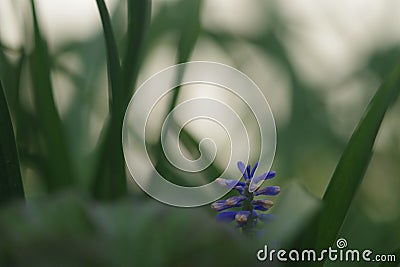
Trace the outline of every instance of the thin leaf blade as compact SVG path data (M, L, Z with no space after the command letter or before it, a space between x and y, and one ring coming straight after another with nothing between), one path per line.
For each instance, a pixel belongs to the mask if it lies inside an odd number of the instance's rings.
M318 220L318 232L316 236L316 247L320 249L329 247L335 240L342 225L350 205L367 169L371 158L376 137L385 114L391 103L398 97L400 89L400 64L393 69L393 70L380 87L368 106L366 111L358 126L354 132L334 172L323 198L323 207Z
M1 81L0 82L0 152L0 204L15 198L24 198L24 192L22 184L18 154L16 146L14 133L11 119L5 95Z
M51 61L46 41L42 35L37 16L34 0L31 1L33 19L34 39L34 48L29 57L29 63L34 97L35 107L40 118L40 125L45 143L45 147L47 154L47 161L50 171L50 177L47 177L46 182L47 186L50 191L60 190L65 188L65 186L70 186L74 184L73 166L70 156L62 122L56 107L55 101L53 95L53 89L51 81Z
M151 0L128 0L128 18L127 41L126 51L122 66L124 85L125 89L125 93L127 97L132 94L135 82L136 82L139 69L139 65L141 61L141 55L145 34L149 24L151 15Z
M118 50L117 45L112 27L111 20L107 7L104 0L96 0L97 5L99 12L103 28L104 35L106 47L107 61L107 68L110 85L109 88L109 94L110 112L114 111L122 99L123 98L121 82L121 69Z
M103 136L100 145L99 156L95 173L93 188L94 196L100 199L114 199L126 194L126 182L125 163L123 155L121 139L122 133L122 122L125 109L124 104L126 101L124 94L121 65L117 45L111 23L111 19L104 0L96 0L102 24L105 40L107 59L107 65L109 84L109 108L110 116L108 121L103 128ZM113 154L113 158L109 157Z

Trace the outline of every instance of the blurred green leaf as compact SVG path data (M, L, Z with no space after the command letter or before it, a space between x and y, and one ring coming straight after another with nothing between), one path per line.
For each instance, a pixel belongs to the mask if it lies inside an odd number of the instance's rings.
M177 48L178 50L178 63L182 63L188 61L196 44L201 29L200 14L203 0L193 0L191 1L182 1L179 3L178 10L182 10L181 11L180 35Z
M317 229L316 240L316 244L317 248L326 248L333 244L342 225L350 205L357 190L363 178L372 155L372 151L375 140L382 121L387 110L391 103L398 98L399 91L400 65L397 65L380 87L370 103L365 113L358 126L354 132L336 168L323 198L323 206L315 229Z
M24 194L21 177L19 160L16 146L14 133L10 115L1 80L0 82L0 152L0 204L1 204L14 198L23 198Z
M45 163L45 157L39 143L37 141L41 136L40 128L36 126L39 125L37 114L23 104L23 99L27 96L21 94L21 88L20 84L24 82L23 72L27 57L26 53L24 48L17 49L6 47L4 50L0 49L0 78L3 82L3 85L10 113L14 123L17 147L19 152L19 157L21 165L26 164L46 179L51 176L48 164ZM15 56L17 60L12 60Z
M29 57L30 68L35 104L40 121L39 121L46 147L48 167L50 171L50 175L45 181L47 186L50 191L58 190L74 184L73 168L68 148L62 123L55 105L53 94L53 90L51 82L51 61L47 45L41 33L36 12L34 0L31 0L34 32L34 48Z
M140 50L150 15L150 0L139 1L128 1L128 41L126 54L121 67L119 54L113 30L109 13L103 0L97 0L97 4L102 22L107 51L108 75L110 83L109 88L109 108L110 116L109 120L103 129L103 134L99 154L98 167L95 173L94 188L94 193L98 198L107 199L111 199L116 198L126 193L126 184L125 163L123 155L121 139L122 133L122 125L124 114L133 90L133 85L136 80L138 72L140 55ZM109 155L113 156L112 160Z
M117 108L120 108L119 104L123 103L122 77L119 55L115 38L111 23L111 19L106 6L104 0L96 0L102 23L103 27L105 42L106 42L107 60L108 67L107 68L110 85L109 88L109 108L111 113L116 111Z
M265 234L265 239L267 244L287 244L301 231L302 227L308 223L315 214L319 211L321 204L321 200L313 196L297 183L293 182L284 187L278 199L276 205L271 212L277 217L271 222L265 225L266 229Z
M189 61L192 53L195 47L201 31L201 27L200 14L203 0L195 0L193 1L179 1L172 5L170 3L162 6L162 10L156 17L152 25L153 31L162 32L168 30L167 25L174 26L178 33L177 46L177 63L183 63ZM185 186L192 185L190 180L185 177L188 173L170 167L162 149L161 138L154 145L153 150L156 156L156 169L160 171L167 177L169 181ZM199 143L186 129L180 129L175 121L174 123L180 131L180 137L184 145L193 156L197 158ZM222 173L213 163L203 171L206 178L202 179L203 184L211 181L217 177ZM174 89L167 114L173 110L176 105L180 92L180 86ZM183 72L177 74L176 80L180 82ZM165 12L169 13L170 19L165 21ZM179 11L186 10L182 12L173 13L173 11ZM157 38L153 36L152 38Z
M193 51L197 41L200 31L200 18L201 0L193 0L191 1L181 1L178 6L178 10L185 10L185 12L181 12L181 20L178 44L177 45L177 63L183 63L189 61L191 55ZM176 104L180 91L180 87L177 87L173 92L173 96L171 100L168 114L172 111ZM177 81L181 82L183 72L178 73Z
M291 34L286 22L279 18L279 10L276 10L275 3L263 1L268 6L265 10L269 15L273 16L274 21L266 30L258 35L252 36L243 36L216 29L211 29L203 28L201 34L206 37L209 38L234 62L234 66L240 69L252 63L245 58L239 57L236 55L243 53L231 48L237 43L245 45L250 49L256 48L260 52L260 56L266 57L274 65L279 69L281 69L285 80L291 82L289 98L286 101L291 105L287 123L283 123L277 127L277 134L279 137L279 144L276 152L277 156L275 162L282 160L283 167L280 171L281 176L290 178L297 176L296 169L302 168L300 158L304 158L304 154L314 154L317 147L329 146L325 149L331 153L337 149L345 146L343 140L331 129L331 125L327 123L331 120L326 103L321 94L314 93L321 88L314 88L308 84L302 75L298 72L296 64L292 57L285 40L282 36ZM295 132L296 138L292 138Z
M128 0L128 18L127 41L126 51L122 66L125 91L125 96L130 96L133 92L139 69L139 65L141 61L143 41L150 21L151 15L151 0Z
M103 74L102 70L106 64L106 56L104 52L104 37L103 32L100 28L93 36L88 36L85 40L75 41L70 40L63 44L53 52L53 58L65 58L72 54L81 59L82 64L82 68L78 73L74 67L69 66L62 60L55 60L54 65L54 70L60 74L70 79L76 89L73 93L73 97L67 110L63 117L67 135L69 141L75 168L75 174L81 187L88 191L93 188L93 177L96 170L94 165L98 160L98 151L92 149L88 144L94 139L88 130L88 124L94 115L98 115L99 107L96 103L99 92L98 83ZM103 109L103 104L99 109Z
M109 99L109 110L110 116L103 129L99 151L99 157L95 173L94 184L94 194L97 198L104 199L114 199L126 193L125 166L122 149L121 139L122 133L122 121L124 110L124 103L125 103L122 79L122 74L119 55L109 13L106 5L103 0L96 0L103 28L107 54L107 67L109 83L108 97ZM113 157L111 160L110 155Z
M25 205L17 204L0 211L0 265L5 266L149 266L251 266L256 265L255 248L251 240L247 240L223 225L217 223L200 209L184 209L167 206L155 201L143 201L136 199L119 201L111 205L97 204L79 196L63 194L50 199L36 200Z
M10 110L12 116L14 111L16 113L19 96L20 86L19 86L21 75L22 68L25 58L25 54L23 50L12 50L9 48L0 48L0 78L3 82L3 86L6 93L8 103ZM16 64L13 64L6 55L8 50L12 54L17 54L17 60Z

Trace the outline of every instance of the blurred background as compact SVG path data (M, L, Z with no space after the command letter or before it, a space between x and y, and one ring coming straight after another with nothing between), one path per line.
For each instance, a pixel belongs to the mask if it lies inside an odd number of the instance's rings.
M281 186L282 195L275 198L277 204L274 211L284 223L276 230L286 242L296 236L318 205L340 156L371 98L386 74L394 65L400 55L400 2L391 0L379 1L367 0L340 1L292 0L271 1L257 0L153 0L151 6L151 21L145 33L141 49L136 87L156 72L182 61L214 61L232 66L248 75L262 90L274 114L277 131L277 149L272 169L279 175L272 183ZM91 190L103 127L109 115L106 53L103 32L96 2L87 0L36 0L36 11L42 34L47 41L50 57L52 92L71 160L71 172L74 177L73 191L86 192ZM32 71L21 55L32 52L34 35L30 2L26 0L2 0L0 4L0 16L1 74L14 125L21 166L23 185L27 202L43 201L52 196L48 181L56 177L49 171L43 131L31 79ZM350 209L340 234L355 248L369 248L377 252L388 253L400 240L400 165L400 125L399 121L400 105L398 100L385 117L375 145L375 151L365 177ZM205 220L212 221L215 214L205 207L187 211L158 204L142 192L127 173L129 203L134 201L132 211L139 216L154 205L176 219L178 225L193 212ZM111 17L118 48L125 49L127 12L125 1L106 1ZM202 138L202 124L187 127L187 136L181 140L185 144ZM203 176L216 178L224 163L223 157ZM155 119L149 126L154 132L148 142L157 144L160 122ZM161 119L167 113L171 95L156 109ZM206 244L213 235L214 227L208 234L197 236L197 242ZM165 170L158 166L172 177L185 175ZM184 101L186 96L183 89L177 101ZM209 253L204 247L200 247L199 256ZM21 68L19 79L12 71ZM124 211L130 211L129 205L122 203ZM148 230L143 220L139 229ZM96 215L92 220L101 220L102 216ZM120 221L127 219L119 214ZM186 266L181 262L176 266ZM86 206L85 212L92 209ZM207 95L207 91L198 94Z

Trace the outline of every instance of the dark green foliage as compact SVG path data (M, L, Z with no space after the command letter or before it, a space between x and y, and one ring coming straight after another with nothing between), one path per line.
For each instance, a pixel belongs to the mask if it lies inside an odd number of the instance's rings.
M0 265L5 266L108 266L242 266L247 264L254 265L256 261L253 255L255 250L252 244L240 236L229 231L213 221L200 209L191 210L174 208L155 202L144 201L139 199L126 200L109 205L98 204L83 198L72 195L62 195L55 198L38 200L25 205L17 204L9 207L0 213Z
M160 1L151 15L151 0L131 0L118 2L111 14L103 0L96 0L99 13L98 30L83 40L67 40L50 52L43 23L31 0L32 23L30 16L26 18L26 42L14 48L4 43L0 36L0 121L0 266L256 266L255 252L265 244L297 248L325 248L332 245L338 237L346 237L350 243L358 246L376 244L379 253L394 253L400 259L398 246L400 223L398 214L388 218L367 214L365 207L376 200L370 198L373 193L360 190L371 159L379 159L373 169L384 186L396 186L400 143L394 136L389 148L374 153L373 147L386 112L398 97L400 69L390 70L399 60L399 47L380 45L360 59L360 66L347 78L364 80L364 76L372 77L377 84L383 81L350 139L336 133L324 92L342 85L327 83L326 88L318 88L303 77L288 45L302 30L301 25L291 25L276 4L258 0L258 6L264 12L269 24L254 34L244 35L233 33L223 27L205 27L208 17L202 14L205 6L202 0ZM277 121L278 146L274 168L279 172L282 194L277 198L273 213L277 215L277 220L268 225L260 242L245 240L231 229L214 223L214 213L207 209L176 209L158 203L141 192L128 191L121 142L123 116L144 65L155 50L167 39L176 51L174 64L189 61L198 47L205 49L208 44L241 71L253 63L246 59L246 51L238 51L244 46L279 69L289 88L285 100L290 106L286 121ZM176 169L167 162L159 142L155 141L147 146L158 171L172 182L183 185L187 182L187 173ZM72 99L61 116L53 94L65 88L56 88L51 79L55 73L64 75L74 87ZM198 155L198 141L192 132L183 129L179 139L195 159ZM109 84L107 98L98 93L99 82L106 64ZM374 86L363 85L358 106L363 108L374 92ZM98 101L108 102L108 109L96 117L101 132L100 139L92 128L93 114L104 108ZM213 180L221 173L220 166L212 164L202 174L206 180ZM82 68L78 71L62 64L59 58L79 58ZM9 205L11 199L24 197L20 167L28 201ZM172 110L180 97L177 87L166 110ZM377 212L390 210L383 199ZM91 197L85 198L75 195L78 188ZM44 198L36 198L36 185ZM348 129L348 137L356 124L355 120ZM91 196L109 203L97 203ZM397 264L384 263L380 266L393 266ZM397 129L398 125L390 125L389 129ZM331 266L335 263L317 263ZM329 184L324 195L323 190Z
M397 99L400 89L399 78L400 80L400 65L397 65L387 77L380 87L371 101L364 115L349 141L342 155L323 197L321 210L304 230L303 235L307 236L302 241L302 247L314 247L320 250L334 245L340 229L344 221L353 199L358 189L368 167L373 151L373 146L381 124L387 110L393 102ZM317 262L312 266L322 266L324 262Z
M331 179L323 198L323 204L317 228L317 241L316 246L319 248L325 248L333 244L346 215L350 205L368 167L371 158L376 137L385 114L390 105L397 99L400 89L400 65L397 65L383 83L371 101L364 115L349 141L346 147Z
M18 158L18 154L15 142L15 138L12 124L7 102L1 81L0 82L0 152L0 205L15 198L24 198L24 193L21 178L20 167Z
M65 135L64 128L56 107L53 95L53 89L51 81L51 59L46 42L41 32L35 8L34 0L32 0L33 29L34 37L34 48L29 57L29 61L30 73L33 87L33 91L36 111L39 118L39 128L45 141L44 144L46 166L48 169L48 176L46 176L46 185L49 191L59 190L75 184L73 168L70 152L68 148L68 144Z
M124 114L130 98L133 92L133 87L137 77L140 51L144 36L145 29L149 21L150 11L150 3L148 0L134 1L128 0L128 26L127 35L128 43L125 58L122 59L122 65L110 19L104 0L96 0L102 22L107 53L107 65L109 84L109 117L103 129L99 151L97 167L94 179L94 195L100 199L114 199L126 194L126 184L125 163L123 155L121 139L122 137L122 125ZM110 155L114 156L110 160Z

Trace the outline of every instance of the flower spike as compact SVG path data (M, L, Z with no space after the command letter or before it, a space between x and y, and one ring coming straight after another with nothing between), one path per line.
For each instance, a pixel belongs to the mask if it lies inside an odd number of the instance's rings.
M257 161L255 165L254 165L252 170L250 176L253 177L255 172L257 168L259 163Z
M280 190L280 186L267 186L260 189L260 185L266 180L272 178L276 175L275 171L270 171L255 177L254 176L259 164L258 161L251 169L251 166L239 161L237 165L244 179L244 182L240 181L219 178L215 181L223 187L235 189L239 192L240 196L233 196L225 200L216 200L210 207L220 213L217 216L217 221L228 222L236 221L238 227L242 229L243 232L248 234L253 233L258 221L265 222L270 221L273 215L270 214L259 213L268 210L273 206L273 201L266 199L254 199L255 197L264 195L271 196L279 194ZM242 207L240 211L235 210L225 211L228 209Z
M249 177L247 175L246 168L245 164L241 161L240 160L237 164L238 168L242 174L245 180L249 179Z

